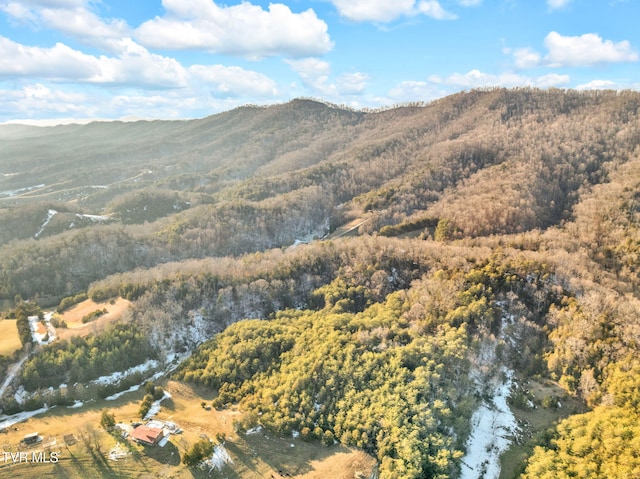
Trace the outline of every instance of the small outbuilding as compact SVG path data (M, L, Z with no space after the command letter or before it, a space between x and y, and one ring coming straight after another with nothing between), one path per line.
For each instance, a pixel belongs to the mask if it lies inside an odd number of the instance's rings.
M36 432L25 435L22 442L27 445L33 444L37 443L41 441L41 439L38 433L39 432Z
M151 446L156 444L163 439L164 435L163 429L145 426L146 425L140 425L134 429L131 433L131 437L137 442L142 444Z

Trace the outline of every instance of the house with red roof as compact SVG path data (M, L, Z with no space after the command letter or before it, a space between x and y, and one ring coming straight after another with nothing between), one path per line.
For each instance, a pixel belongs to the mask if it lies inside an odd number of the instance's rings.
M146 445L156 445L164 436L163 429L145 426L146 425L140 425L132 431L131 436L136 442Z

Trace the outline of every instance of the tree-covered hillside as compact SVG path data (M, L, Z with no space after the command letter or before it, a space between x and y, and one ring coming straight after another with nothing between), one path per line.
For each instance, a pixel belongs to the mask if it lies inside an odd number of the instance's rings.
M289 245L297 239L316 237L365 212L371 213L360 229L370 234L387 227L421 231L420 224L441 222L438 235L448 239L524 232L554 226L571 219L574 206L585 193L633 160L639 140L637 112L640 99L638 93L517 90L498 89L457 94L424 106L410 106L375 112L358 112L301 99L271 107L245 107L200 120L176 122L99 123L27 130L22 139L17 132L0 141L3 175L0 180L0 275L3 279L0 297L11 299L16 295L56 299L85 289L91 281L141 265L146 266L183 259L236 254ZM55 279L32 283L46 271ZM117 251L128 250L126 262Z
M55 305L82 292L98 302L121 297L133 302L116 329L95 329L95 338L47 345L26 362L20 380L30 388L78 378L89 380L101 372L78 366L86 357L127 367L141 359L130 351L153 351L159 362L191 352L174 377L213 390L215 408L237 405L244 414L239 429L260 426L279 436L297 433L307 441L360 447L377 458L381 479L459 477L466 469L476 411L494 406L496 384L506 387L520 428L505 435L521 456L501 477L634 477L638 470L637 396L640 325L640 206L640 94L635 92L496 89L461 93L426 105L416 104L380 111L354 111L305 99L270 107L245 107L197 121L97 124L50 128L0 128L0 300ZM526 387L529 380L555 392L537 399ZM126 329L135 337L126 348L114 347L113 334L126 338Z

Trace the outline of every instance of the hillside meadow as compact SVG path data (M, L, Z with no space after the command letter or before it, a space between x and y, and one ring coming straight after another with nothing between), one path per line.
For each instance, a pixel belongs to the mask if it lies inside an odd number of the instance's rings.
M202 401L210 402L213 396L210 391L170 381L163 386L171 395L171 401L165 401L157 419L171 421L182 427L182 434L172 436L165 446L143 446L119 436L117 432L109 433L100 426L100 415L105 409L113 414L118 423L130 424L139 420L137 412L142 393L132 393L113 401L95 401L76 409L58 408L20 424L0 436L3 452L26 451L30 459L45 451L44 457L51 458L50 452L56 453L57 463L29 462L13 464L11 458L0 464L0 474L18 478L30 478L36 476L63 478L118 477L171 477L180 478L231 477L254 479L265 477L284 477L279 473L289 473L303 479L319 479L324 477L351 478L358 472L369 475L376 465L374 459L358 450L337 445L329 447L292 438L283 438L264 433L247 434L235 432L234 425L242 416L238 410L204 410L201 405ZM190 445L203 437L214 438L224 436L224 444L233 463L219 470L186 468L180 464L180 455L185 453ZM40 445L26 447L19 443L25 435L37 431L42 438Z

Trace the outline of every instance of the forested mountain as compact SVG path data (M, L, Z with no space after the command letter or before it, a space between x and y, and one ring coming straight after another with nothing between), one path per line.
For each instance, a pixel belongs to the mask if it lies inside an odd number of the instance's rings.
M493 89L462 93L427 104L415 104L377 111L356 111L307 99L269 107L247 106L200 120L172 122L98 123L47 128L0 126L0 298L9 303L16 297L55 306L63 297L85 292L97 301L123 297L134 302L123 323L134 324L138 351L154 350L160 358L199 347L178 369L176 378L217 390L216 408L238 403L245 413L244 428L260 425L279 436L298 432L311 441L358 446L377 458L381 478L457 477L465 472L473 413L493 395L490 384L511 386L512 409L524 412L535 399L518 386L530 379L555 385L577 408L562 413L567 419L513 439L525 452L509 477L634 477L640 469L637 415L640 327L640 92ZM91 374L71 367L71 349L85 346L58 341L24 364L23 383L34 388L33 371L50 371L49 382ZM611 443L617 428L624 430L625 444ZM564 401L549 395L544 407Z

